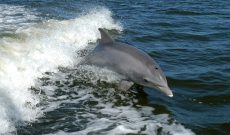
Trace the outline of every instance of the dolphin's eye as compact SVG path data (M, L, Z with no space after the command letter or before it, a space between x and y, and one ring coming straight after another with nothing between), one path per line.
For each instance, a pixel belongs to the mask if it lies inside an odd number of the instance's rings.
M158 67L155 67L156 70L158 70Z
M144 78L144 82L146 82L147 84L148 80Z

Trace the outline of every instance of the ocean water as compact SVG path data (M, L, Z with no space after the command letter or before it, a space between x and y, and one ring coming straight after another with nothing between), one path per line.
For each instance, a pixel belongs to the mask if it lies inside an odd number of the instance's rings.
M0 135L38 135L42 134L51 135L121 135L125 134L140 135L229 135L230 129L230 1L224 0L158 0L128 1L114 0L78 1L70 0L66 1L44 0L37 1L19 0L0 0ZM95 47L100 36L98 28L105 28L118 41L130 44L146 52L156 60L165 72L170 86L174 93L174 97L170 98L153 89L136 85L128 91L120 91L114 86L124 77L110 70L87 66L77 67L75 66Z

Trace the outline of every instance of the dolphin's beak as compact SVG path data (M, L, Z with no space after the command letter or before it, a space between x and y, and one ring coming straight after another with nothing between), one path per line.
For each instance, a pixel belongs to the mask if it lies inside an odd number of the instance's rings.
M166 81L166 85L164 81L164 83L154 83L152 82L150 87L154 88L165 94L170 97L173 97L173 94L170 88L168 86Z
M159 86L157 87L158 89L159 90L165 94L170 97L173 97L173 93L172 92L168 86Z

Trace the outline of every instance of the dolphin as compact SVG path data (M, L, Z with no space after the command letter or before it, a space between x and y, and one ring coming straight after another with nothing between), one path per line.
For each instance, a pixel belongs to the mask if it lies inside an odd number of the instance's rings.
M84 60L80 62L80 65L91 65L103 68L106 68L124 76L127 79L123 81L125 82L133 82L137 84L145 86L156 89L162 92L168 96L173 98L173 94L172 92L168 86L166 78L164 74L158 64L146 53L130 45L124 43L116 42L115 42L105 30L101 28L97 29L99 30L101 35L101 39L99 39L99 43L91 53L83 59ZM129 83L127 90L130 86L131 88L130 84L132 85L133 83ZM125 84L127 83L121 83L121 85Z

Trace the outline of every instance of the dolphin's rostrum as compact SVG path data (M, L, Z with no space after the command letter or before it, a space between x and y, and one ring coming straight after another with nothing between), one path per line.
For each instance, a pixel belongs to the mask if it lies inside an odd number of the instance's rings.
M135 83L149 87L154 88L164 93L169 97L173 97L173 93L172 92L168 86L166 78L164 74L159 66L149 55L142 51L130 45L123 43L115 42L104 29L99 28L100 34L101 34L101 38L98 45L97 46L81 63L82 64L93 65L100 67L104 67L116 72L126 77L128 79L125 81L131 81Z

